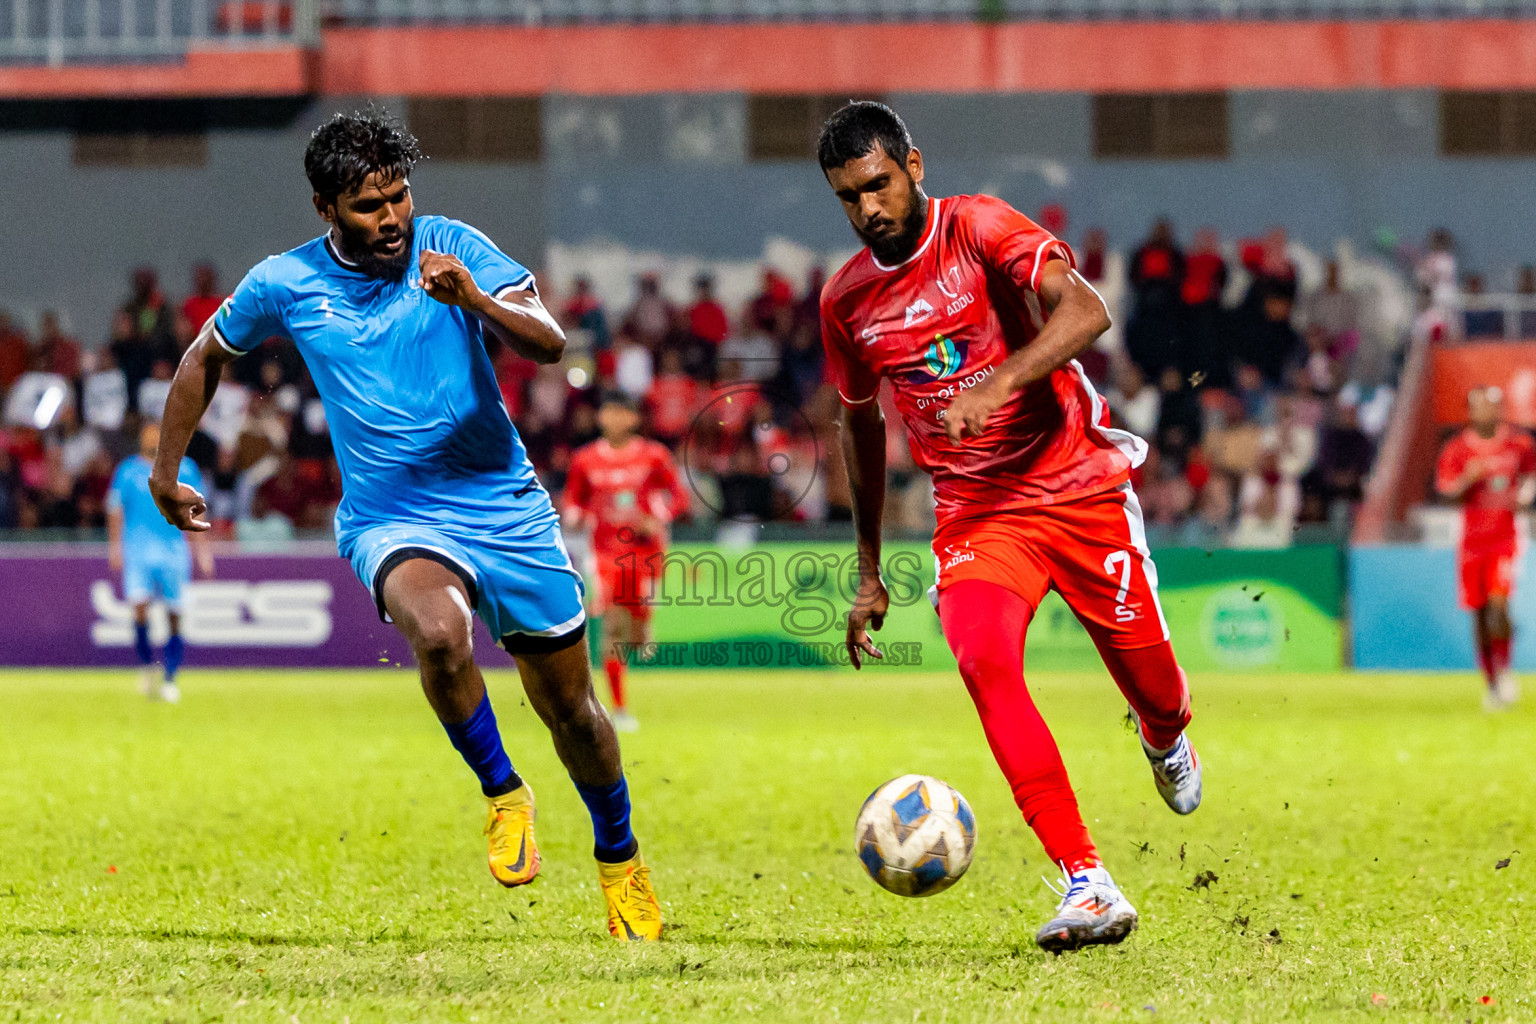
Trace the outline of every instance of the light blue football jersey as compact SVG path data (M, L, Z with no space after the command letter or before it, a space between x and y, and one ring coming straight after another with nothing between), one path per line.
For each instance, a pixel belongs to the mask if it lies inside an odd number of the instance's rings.
M159 558L184 556L187 551L187 542L181 530L167 521L154 502L148 483L153 464L140 455L133 455L120 463L113 476L107 497L107 509L122 512L124 523L123 547L125 560L129 562L147 562ZM195 463L184 457L178 471L178 480L205 494L203 479Z
M343 498L335 518L340 553L348 557L351 539L379 524L416 523L471 536L485 531L532 535L559 521L506 411L476 316L430 298L420 285L419 258L424 248L456 255L487 294L534 287L532 273L499 250L484 234L466 224L439 216L417 216L410 268L401 283L371 278L337 259L323 236L255 266L216 314L214 325L220 341L233 352L247 352L274 334L293 338L304 358L323 402L343 480Z

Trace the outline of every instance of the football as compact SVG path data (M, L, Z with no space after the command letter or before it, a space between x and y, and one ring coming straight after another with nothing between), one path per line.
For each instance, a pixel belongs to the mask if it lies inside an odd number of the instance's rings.
M856 851L867 873L882 887L896 895L915 897L932 895L947 889L964 874L971 862L976 838L975 816L961 793L942 781L919 773L895 778L876 789L865 801L856 821Z

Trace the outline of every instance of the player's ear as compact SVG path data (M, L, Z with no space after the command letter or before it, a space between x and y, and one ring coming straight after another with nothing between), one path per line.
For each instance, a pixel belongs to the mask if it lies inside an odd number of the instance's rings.
M920 185L924 178L924 169L921 151L914 146L910 151L907 160L907 170L914 183Z
M323 220L330 224L335 224L335 201L327 199L317 192L313 196L313 203L318 214Z

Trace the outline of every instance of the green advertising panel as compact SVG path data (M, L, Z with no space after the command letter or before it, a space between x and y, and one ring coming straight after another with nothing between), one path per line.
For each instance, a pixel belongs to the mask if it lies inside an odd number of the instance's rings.
M626 653L631 665L673 668L806 668L846 666L842 624L852 596L854 565L852 544L770 542L739 551L698 543L677 544L668 554L662 579L652 597L655 646ZM1338 547L1307 546L1273 551L1166 549L1156 553L1162 607L1181 662L1187 669L1324 670L1342 666L1343 568ZM882 630L873 636L886 655L880 670L951 670L955 665L926 592L934 577L934 558L925 544L889 543L884 552L885 576L893 605ZM1100 665L1092 640L1060 598L1051 593L1029 629L1025 661L1031 668L1088 669Z

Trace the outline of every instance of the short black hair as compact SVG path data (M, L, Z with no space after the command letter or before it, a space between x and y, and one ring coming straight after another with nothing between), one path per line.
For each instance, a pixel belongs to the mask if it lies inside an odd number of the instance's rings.
M862 157L873 151L877 142L897 163L904 164L913 147L911 137L903 121L890 107L876 101L853 101L834 112L823 125L818 141L817 154L821 168L825 171Z
M638 402L631 394L619 389L610 389L603 392L600 398L599 407L610 405L616 405L637 413L640 407Z
M416 138L385 110L370 105L367 110L348 114L337 113L313 132L304 155L305 173L314 191L327 200L334 200L341 195L359 188L370 174L383 172L392 180L406 177L423 156Z

